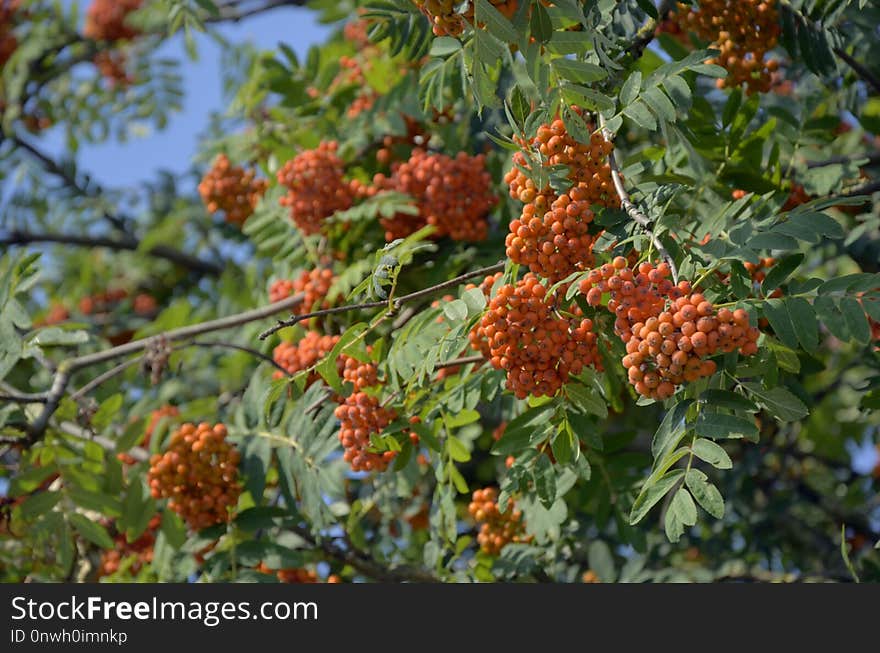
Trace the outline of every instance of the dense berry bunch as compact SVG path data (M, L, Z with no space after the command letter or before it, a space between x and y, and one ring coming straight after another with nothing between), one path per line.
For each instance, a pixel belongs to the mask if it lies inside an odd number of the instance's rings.
M368 362L363 362L351 356L344 355L339 358L342 365L341 377L344 381L353 383L355 392L359 392L369 387L375 386L379 384L378 374L378 370L375 364Z
M477 539L481 549L486 553L492 555L498 555L505 545L512 542L527 542L530 538L525 535L524 525L521 512L515 509L512 500L508 504L507 510L502 513L498 507L498 490L492 487L474 491L467 510L474 520L480 524L480 528Z
M183 424L171 437L166 452L152 456L148 479L152 496L156 498L168 498L168 508L176 512L196 531L229 520L229 509L236 506L240 492L238 466L241 455L226 440L227 430L223 424L211 425L207 423L194 424Z
M469 333L469 340L472 349L481 353L487 359L491 358L492 354L489 342L480 329L480 325L476 324ZM479 286L488 301L491 297L491 291L497 281L502 278L504 272L498 272L485 278ZM466 289L476 288L475 284L467 284Z
M665 399L673 395L677 385L715 374L716 363L706 358L720 352L738 351L743 355L753 355L757 350L758 329L749 325L749 316L742 308L734 311L724 308L718 310L699 293L691 293L690 283L684 280L676 286L667 278L671 272L666 262L655 266L647 262L640 264L637 270L628 269L626 259L618 256L613 262L593 271L580 284L579 289L591 306L599 306L605 293L609 294L607 309L616 315L615 332L625 341L627 354L622 360L630 382L641 395L657 399Z
M748 86L746 93L767 92L772 85L772 73L778 69L778 61L766 58L767 53L776 46L780 32L779 19L774 0L701 0L698 9L679 2L677 11L670 14L670 20L680 24L682 31L690 31L720 50L719 57L708 62L718 64L728 71L727 77L716 80L718 87Z
M149 447L153 433L161 420L166 417L171 418L179 416L179 410L176 406L170 405L165 405L151 412L145 429L144 436L137 445L145 448ZM117 453L117 458L126 465L134 465L137 461L127 452Z
M269 184L265 179L255 179L255 172L238 166L232 166L226 154L219 154L215 160L210 170L205 174L198 187L201 197L209 212L223 212L226 222L240 226L249 218Z
M87 11L83 33L88 38L101 41L115 41L132 39L139 35L139 31L127 24L126 20L129 14L140 8L143 0L93 0Z
M294 280L285 279L277 280L270 285L269 296L271 302L277 302L297 293L303 293L303 300L294 310L295 314L303 315L328 306L328 295L335 280L333 272L328 268L318 268L308 271L304 271Z
M124 561L133 556L135 556L127 570L132 576L137 575L144 566L152 563L154 546L161 519L157 514L150 521L147 528L141 536L132 542L128 542L126 536L120 532L114 539L115 547L102 552L98 570L98 577L108 576L117 572Z
M548 293L535 275L529 274L515 285L507 284L498 289L480 323L477 335L488 343L491 356L489 360L494 368L507 370L507 387L519 398L554 395L571 374L579 374L584 366L598 364L597 340L592 321L586 318L561 316L556 309L556 298Z
M282 342L273 349L273 360L291 375L311 367L328 355L339 340L339 336L323 335L315 331L309 331L297 343ZM306 384L310 385L318 380L319 376L315 371L309 377ZM284 377L280 371L276 371L272 377L277 379Z
M380 219L388 241L407 236L429 223L436 228L435 237L447 236L455 240L475 241L484 240L488 233L487 214L499 199L491 193L491 178L485 167L485 157L481 155L473 156L460 152L453 158L443 154L431 154L420 148L415 148L408 161L395 163L390 178L378 173L374 179L374 186L381 190L394 190L412 196L416 201L419 211L417 215L400 214Z
M375 433L379 433L398 416L394 410L381 406L378 399L363 392L355 392L336 408L335 414L341 423L338 437L344 449L343 459L350 464L352 471L385 471L396 455L394 451L375 453L368 451L371 445L370 436Z
M614 146L599 133L593 133L589 144L580 143L568 133L562 120L557 118L550 124L539 127L535 137L522 145L539 153L545 166L565 165L568 170L567 176L572 185L565 193L557 193L550 187L539 188L520 168L530 169L528 159L523 152L514 153L515 166L504 176L512 197L525 203L521 216L511 222L505 244L507 257L517 263L527 265L532 272L555 282L580 269L588 269L593 263L593 246L601 231L593 222L592 205L619 206L619 200L614 189L607 157Z
M281 205L290 207L291 218L300 230L306 235L321 233L324 220L335 212L351 208L354 196L351 184L344 180L344 166L342 161L337 155L338 144L334 141L322 141L316 149L304 151L286 163L277 173L278 182L288 188L288 194L280 200Z

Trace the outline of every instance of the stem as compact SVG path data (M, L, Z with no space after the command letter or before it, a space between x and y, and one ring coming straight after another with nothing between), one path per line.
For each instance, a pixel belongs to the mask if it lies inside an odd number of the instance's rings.
M293 316L286 320L279 320L276 324L259 334L259 339L263 340L284 328L295 325L300 322L314 317L382 307L388 307L387 317L396 314L402 305L438 291L458 285L462 282L475 277L488 275L503 270L507 263L499 262L499 263L463 274L449 280L424 289L400 297L390 302L388 300L355 304L331 308Z

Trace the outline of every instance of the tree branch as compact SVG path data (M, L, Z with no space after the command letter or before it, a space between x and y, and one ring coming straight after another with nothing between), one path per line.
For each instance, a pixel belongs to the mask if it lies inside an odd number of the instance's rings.
M678 283L678 271L674 260L662 242L653 231L654 224L642 210L633 203L623 184L614 150L612 149L608 156L608 160L613 184L621 202L621 206L635 223L640 225L648 235L660 255L670 268L674 282ZM599 124L604 136L609 141L613 140L613 136L607 128L604 117L599 113Z
M303 301L303 294L297 294L276 303L230 316L172 330L160 335L136 340L105 350L73 358L62 362L57 369L42 412L30 426L24 446L30 446L42 437L52 416L57 409L74 373L87 367L143 351L153 343L156 338L162 338L169 343L189 339L207 333L232 328L263 319L284 310L289 310Z
M862 64L857 61L842 49L837 47L832 51L839 57L865 82L874 88L875 92L880 93L880 80L869 70Z
M312 546L318 548L326 555L344 564L349 565L363 574L375 580L383 582L411 582L436 583L440 580L429 571L407 566L388 567L381 564L364 552L351 547L343 548L327 539L315 537L307 527L298 525L291 525L290 530L302 538Z
M97 247L120 251L137 251L140 245L139 241L130 235L118 238L72 234L37 233L18 230L12 230L5 236L0 237L0 245L11 246L25 246L30 244L47 243L54 243L71 245L79 247ZM206 261L167 245L157 245L146 251L148 255L165 260L199 274L218 275L222 272L223 267L217 263Z
M639 30L634 40L627 50L634 59L639 59L644 51L656 36L657 28L662 21L666 19L668 15L674 8L675 4L675 0L662 0L657 8L660 19L649 18L647 22Z
M817 168L837 164L845 164L856 161L866 160L866 163L860 165L874 165L880 162L880 152L874 152L858 155L844 155L829 157L828 159L816 161L808 161L806 165L808 169Z
M506 264L501 262L496 264L466 273L449 280L400 297L394 300L362 303L331 308L294 316L286 320L279 320L276 324L259 334L259 339L263 340L282 329L296 324L302 321L316 317L353 311L382 307L389 307L389 316L395 314L402 305L438 291L457 286L461 283L474 277L485 276L503 270Z

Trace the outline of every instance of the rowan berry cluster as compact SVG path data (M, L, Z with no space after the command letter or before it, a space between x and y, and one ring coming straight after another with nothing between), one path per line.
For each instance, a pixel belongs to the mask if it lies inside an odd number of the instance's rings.
M498 555L504 546L512 542L526 542L532 538L525 535L525 530L521 511L517 510L512 501L508 502L507 511L501 512L498 507L498 492L496 488L489 487L473 492L471 501L468 506L468 512L476 522L480 524L480 528L477 538L481 550L490 555Z
M480 324L476 324L471 330L468 335L470 343L472 349L482 354L484 358L490 359L492 355L490 344L486 337L480 329ZM485 278L479 286L487 300L490 300L492 289L497 281L502 278L504 272L498 272ZM478 287L473 284L466 284L466 290Z
M766 56L776 45L781 31L778 14L774 0L701 0L698 9L679 2L677 11L670 13L669 21L679 23L681 30L694 32L700 38L709 42L721 52L718 57L709 61L725 68L728 72L727 77L716 80L718 88L745 86L748 94L769 91L772 84L772 75L778 68L778 61Z
M453 240L474 241L484 240L488 234L487 214L499 199L491 191L491 177L485 168L485 155L472 156L460 151L454 158L441 153L431 154L420 148L415 148L407 161L393 164L391 177L380 174L375 175L373 186L378 190L394 190L415 198L419 211L417 215L400 214L380 219L387 242L408 236L429 223L436 228L435 237L447 236Z
M338 341L340 336L323 335L315 331L309 331L297 343L282 342L273 349L273 360L290 374L294 374L312 367L330 353ZM321 377L314 371L307 380L307 385L311 385ZM284 376L281 371L276 371L272 377L278 379Z
M145 448L149 447L153 433L161 420L164 418L174 418L179 416L179 410L176 406L170 405L165 405L151 412L145 430L143 438L139 441L138 445ZM117 458L123 463L127 465L134 465L137 461L129 454L125 452L117 453Z
M636 270L628 268L626 259L617 256L613 262L591 272L578 286L590 305L599 307L606 292L610 295L606 308L616 315L614 330L626 344L626 355L622 360L630 382L639 394L656 399L665 399L673 395L678 385L715 374L716 363L706 358L720 352L738 351L743 355L753 355L757 350L758 329L749 325L749 315L742 309L731 311L725 308L718 310L699 293L692 293L689 281L682 281L676 286L667 278L671 271L665 262L655 266L644 261Z
M251 216L257 204L268 186L268 182L263 179L256 179L254 170L246 170L239 166L232 166L226 154L221 154L216 157L210 170L205 174L198 187L201 197L209 213L222 212L226 222L240 226Z
M593 246L602 230L593 224L594 216L592 205L610 207L619 206L619 200L614 189L608 157L614 146L600 133L592 133L589 144L581 143L568 133L563 120L557 119L538 128L535 138L520 144L539 153L545 166L567 166L567 178L572 184L568 191L559 194L549 186L540 189L523 171L531 168L525 152L517 152L513 155L514 167L504 176L511 196L525 203L520 218L511 221L505 243L507 257L517 263L527 265L532 272L552 281L559 281L575 271L589 268L594 263ZM577 113L582 114L580 108L572 107Z
M321 232L324 220L337 211L345 210L351 207L354 199L352 184L344 180L344 164L337 155L338 143L334 141L322 141L317 148L302 152L286 163L277 173L277 181L288 189L288 193L280 201L281 205L289 207L291 219L305 235L313 235Z
M753 282L759 284L763 282L766 277L766 273L776 263L776 259L771 257L765 257L760 259L758 263L753 263L746 261L743 262L744 267L749 273Z
M341 424L338 436L344 450L343 459L350 464L352 471L385 471L397 454L393 451L378 453L367 451L371 447L370 436L375 433L379 433L398 416L393 409L382 406L377 398L362 392L356 392L344 400L342 404L336 408L335 413Z
M475 6L474 0L469 0L464 7L459 7L462 3L451 0L412 0L432 24L433 33L437 36L460 36L468 25L473 25ZM488 0L503 15L509 19L513 17L519 6L519 0Z
M596 336L591 319L579 317L563 317L557 310L557 297L550 294L535 275L530 273L514 285L506 284L500 288L480 321L477 335L488 343L491 356L489 360L493 367L507 371L507 387L519 398L554 395L571 374L579 374L584 366L599 364Z
M236 506L240 492L238 466L240 459L240 453L226 441L227 429L223 424L211 425L207 423L194 424L186 422L171 437L165 454L156 454L151 459L148 480L153 498L169 498L167 507L180 515L194 531L227 521L230 516L229 510Z
M0 0L0 69L8 61L18 46L18 40L13 31L17 21L16 13L20 10L20 0Z
M114 305L126 298L129 294L125 289L117 288L112 288L105 291L84 297L79 300L78 307L80 312L85 315L98 314L106 313L112 310Z
M342 367L341 377L343 381L352 383L354 387L354 392L359 392L369 387L375 386L379 383L377 366L373 363L369 362L363 362L351 356L342 355L339 362ZM370 351L369 346L366 350Z
M298 293L304 293L303 301L292 311L296 314L303 315L329 306L329 302L336 299L327 297L336 278L330 268L317 268L308 271L304 271L295 279L280 279L272 283L269 290L269 297L271 302L277 302Z
M99 578L111 575L119 571L122 563L133 556L135 557L127 569L132 576L137 575L144 566L152 563L154 546L161 520L160 515L155 515L150 521L144 533L136 540L129 542L123 533L117 534L114 540L115 548L103 551L101 557L97 574Z

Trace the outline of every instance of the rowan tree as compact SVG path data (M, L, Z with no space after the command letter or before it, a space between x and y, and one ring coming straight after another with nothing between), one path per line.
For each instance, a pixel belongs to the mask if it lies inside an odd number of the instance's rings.
M4 581L533 581L548 582L880 580L880 343L880 69L875 57L880 4L875 0L620 1L238 1L87 2L78 10L47 0L0 0L0 578ZM300 58L286 42L264 52L243 43L226 43L224 81L233 94L227 114L204 136L189 176L158 175L135 190L94 178L78 164L78 145L125 138L145 123L162 130L181 107L183 65L155 54L163 42L271 10L289 21L310 10L334 31Z

